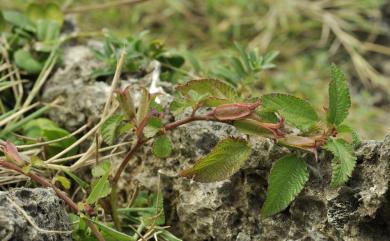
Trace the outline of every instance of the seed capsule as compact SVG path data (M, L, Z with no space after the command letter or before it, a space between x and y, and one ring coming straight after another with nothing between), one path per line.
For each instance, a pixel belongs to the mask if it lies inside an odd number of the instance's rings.
M225 104L221 105L215 108L212 114L215 118L222 121L229 120L236 120L244 118L252 114L255 109L261 104L258 100L257 102L253 103L245 103Z

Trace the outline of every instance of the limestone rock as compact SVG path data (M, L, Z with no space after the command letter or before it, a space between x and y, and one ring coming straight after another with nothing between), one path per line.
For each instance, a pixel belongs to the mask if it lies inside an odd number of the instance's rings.
M71 224L65 209L65 205L63 201L56 196L55 192L50 189L40 188L31 189L27 188L15 188L6 192L0 191L0 240L5 241L63 241L71 241ZM21 208L32 220L36 226L35 227L28 221L26 217L17 207ZM55 230L58 231L66 231L61 233L48 233Z
M313 163L307 158L317 171L311 170L309 182L294 202L285 211L266 219L261 219L259 213L266 197L267 181L268 175L273 162L290 151L277 145L272 140L241 135L231 126L219 123L195 122L179 128L171 133L175 149L171 157L164 159L154 158L148 146L138 157L138 161L128 168L126 184L132 176L142 185L150 189L156 189L160 172L161 183L164 193L166 216L173 233L187 241L217 240L222 241L297 240L354 240L358 241L387 240L390 236L390 193L388 189L390 177L390 134L383 142L375 141L366 141L355 151L358 157L357 166L346 186L333 190L329 186L331 176L330 155L321 152L321 162ZM253 147L253 153L242 170L226 181L208 184L198 183L187 179L175 177L176 173L191 165L203 155L210 151L217 142L228 136L238 136L247 138Z

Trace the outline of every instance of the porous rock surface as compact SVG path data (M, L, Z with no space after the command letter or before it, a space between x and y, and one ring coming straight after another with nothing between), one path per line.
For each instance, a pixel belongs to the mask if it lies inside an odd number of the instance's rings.
M71 224L65 209L65 205L63 201L56 196L55 192L50 189L42 188L28 189L30 188L15 188L6 192L0 191L0 241L71 241ZM27 219L26 214L31 218L36 227L33 226ZM50 233L46 231L66 231L59 233ZM22 213L17 207L24 209L25 214Z
M321 153L319 163L312 162L310 157L306 157L312 167L310 171L310 180L294 202L284 211L270 218L262 219L259 214L266 197L267 179L272 163L291 151L275 144L272 140L240 135L233 127L218 123L196 122L179 128L172 133L172 140L174 144L174 151L171 157L164 159L153 157L150 148L145 148L136 161L127 169L126 185L132 177L151 190L156 190L159 173L164 195L165 208L168 225L172 226L171 232L187 241L203 241L207 240L224 241L297 240L326 240L373 241L390 240L390 193L388 189L390 178L390 134L382 141L364 141L356 151L358 157L357 166L350 180L345 186L338 189L330 189L329 184L331 176L330 155L326 153ZM187 179L173 176L181 170L191 165L203 155L209 152L216 143L227 136L233 136L247 138L253 147L253 153L241 171L225 181L207 184L198 183Z
M94 71L104 66L102 62L97 60L88 46L80 45L67 47L64 52L62 67L58 68L53 75L47 82L44 88L42 97L43 101L48 102L53 101L59 97L61 102L57 108L52 108L49 112L49 117L60 125L71 131L76 129L89 121L96 122L100 116L107 98L110 92L110 85L104 82L94 81L91 77Z

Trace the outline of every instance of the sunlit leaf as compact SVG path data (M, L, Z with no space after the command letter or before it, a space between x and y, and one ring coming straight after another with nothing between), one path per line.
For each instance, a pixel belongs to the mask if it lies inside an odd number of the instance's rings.
M92 204L96 203L99 199L106 197L111 191L111 187L108 179L109 175L109 172L107 173L98 179L98 180L92 188L91 192L86 200L88 204Z
M310 103L304 100L291 95L278 93L272 94L267 94L262 97L262 104L265 111L269 111L278 112L281 116L285 118L287 123L289 123L297 127L303 131L307 131L315 125L318 121L318 117L316 112Z
M348 85L346 78L342 71L333 63L331 66L331 81L329 85L329 109L328 113L327 118L328 123L332 124L337 125L341 124L348 115L349 108L351 107L351 101L349 92Z
M215 106L226 103L231 103L235 102L238 98L236 90L230 85L222 81L214 79L200 79L196 80L192 80L182 85L177 86L177 91L184 97L191 98L190 91L194 91L200 96L208 95L202 102L204 106Z
M99 164L92 168L92 176L95 177L100 177L105 175L110 172L111 164L109 161L105 160L99 163Z
M64 14L58 4L54 3L48 3L45 7L45 14L46 18L54 21L58 23L59 27L60 25L61 27L64 20Z
M71 183L69 179L64 176L56 176L55 175L54 180L59 182L63 188L67 190L70 189L71 185Z
M211 152L204 157L199 160L194 166L186 170L182 171L179 175L182 176L192 178L197 181L202 182L211 182L220 181L225 179L231 176L239 170L244 164L251 154L252 150L246 141L239 139L228 138L218 143Z

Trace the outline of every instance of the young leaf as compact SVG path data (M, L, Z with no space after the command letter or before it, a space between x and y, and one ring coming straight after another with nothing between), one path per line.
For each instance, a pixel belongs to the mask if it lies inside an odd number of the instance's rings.
M236 90L228 84L219 80L213 79L200 79L196 80L192 80L183 85L176 86L177 91L184 97L191 99L190 91L196 92L199 96L203 96L207 95L208 97L203 99L202 103L206 106L215 106L227 103L231 103L238 99Z
M96 203L99 199L106 197L111 191L109 180L108 182L109 172L108 172L100 178L93 187L86 201L87 201L88 204L92 204Z
M285 209L294 199L302 190L309 177L306 164L304 160L294 155L290 155L282 158L277 161L273 166L270 174L268 180L269 184L267 198L262 208L261 213L262 217L268 217L277 213Z
M59 5L55 3L51 2L53 3L48 3L45 7L45 15L46 19L48 19L57 22L61 27L64 20L64 14Z
M21 49L18 49L14 54L15 64L16 62L17 67L18 67L28 72L29 73L34 74L38 73L42 70L43 66L43 64L41 63L32 56L31 53L25 50Z
M64 176L56 176L54 177L55 181L58 181L61 185L61 186L67 190L70 189L71 185L71 183L69 179Z
M137 125L140 125L142 121L146 118L149 112L149 106L151 101L151 97L150 94L147 89L143 88L141 90L139 102L139 106L137 110L136 117Z
M262 97L262 104L264 108L264 111L269 111L278 112L281 116L285 118L287 122L297 127L303 131L308 131L316 124L318 120L318 116L311 104L304 100L287 94L273 93L275 94L267 94Z
M100 163L92 169L92 176L97 178L103 176L109 172L111 167L111 163L109 161L105 160Z
M74 143L77 139L73 136L70 136L70 133L68 131L61 128L54 122L48 119L44 118L40 118L29 121L23 127L23 135L33 138L42 139L45 141L58 140L56 139L64 138L65 139L48 144L47 151L48 156L52 156L56 154ZM77 148L73 148L67 155L73 155L77 153Z
M211 182L220 181L225 179L231 176L238 171L249 157L252 151L251 147L250 147L246 141L239 139L230 138L220 141L211 152L201 159L192 167L186 170L182 171L179 175L185 177L193 178L195 181L204 182Z
M42 6L42 5L36 3L32 3L28 5L26 11L25 10L25 15L31 20L35 22L36 21L40 19L44 19L45 17L45 10Z
M331 64L331 81L329 85L329 109L327 117L327 122L336 126L342 123L347 116L348 115L348 111L351 106L351 101L347 81L345 76L339 68L335 64Z
M124 117L123 115L114 115L110 117L102 124L101 129L101 134L103 139L106 143L110 145L114 144L116 137L117 137L118 129L119 128Z
M337 131L339 134L348 133L351 135L352 142L352 146L355 147L359 146L361 142L359 135L355 129L354 130L351 126L344 124L340 124L342 125L337 126Z
M334 156L332 163L332 174L331 187L337 187L343 184L348 180L352 173L356 164L356 158L353 153L353 149L352 146L342 139L329 139L325 146L325 148L331 152Z
M148 123L145 127L143 131L144 134L146 138L149 138L155 136L160 130L163 125L161 119L160 119L156 117L153 117L149 119Z
M153 152L157 157L164 158L170 156L172 151L172 143L169 137L165 135L163 135L156 138L153 144Z

